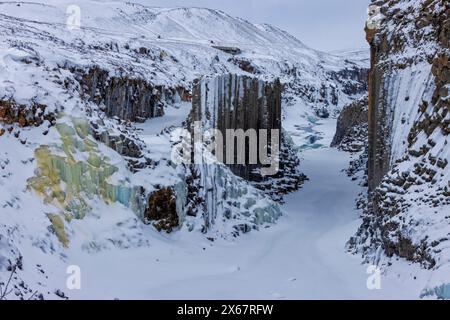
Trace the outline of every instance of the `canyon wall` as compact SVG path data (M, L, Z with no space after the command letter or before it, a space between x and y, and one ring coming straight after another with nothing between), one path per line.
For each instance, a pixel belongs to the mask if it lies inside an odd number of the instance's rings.
M369 76L369 135L368 170L369 202L363 216L363 224L357 235L351 242L369 259L380 259L376 252L381 248L388 257L397 256L416 262L427 268L435 270L433 274L436 279L449 270L450 256L448 241L450 233L450 186L448 161L450 157L449 135L450 131L450 2L441 0L386 0L372 2L369 20L366 27L367 39L371 47L371 68ZM431 282L440 285L439 279Z

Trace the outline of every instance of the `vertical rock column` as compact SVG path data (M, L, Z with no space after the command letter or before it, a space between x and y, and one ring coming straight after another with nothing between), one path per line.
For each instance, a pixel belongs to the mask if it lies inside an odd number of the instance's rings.
M226 141L226 129L240 130L246 131L253 128L258 134L260 129L266 129L268 133L267 141L271 141L270 133L272 129L281 130L281 97L282 87L279 80L270 83L251 77L227 74L214 77L206 77L195 82L193 90L193 105L191 117L191 121L201 121L203 130L212 129L218 129ZM249 145L247 141L245 153L246 159L245 164L228 164L231 170L237 175L249 180L255 180L260 179L254 170L261 167L261 163L249 164ZM226 159L228 150L224 147L224 159ZM235 148L233 157L237 157ZM259 134L258 136L258 147L259 145Z
M378 65L379 50L379 46L375 37L377 29L366 27L366 38L371 48L371 67L368 78L369 87L368 106L368 142L369 146L368 153L368 185L370 191L374 190L379 184L384 176L389 171L389 161L390 153L389 144L385 142L390 134L387 129L387 111L382 101L381 85L383 72Z

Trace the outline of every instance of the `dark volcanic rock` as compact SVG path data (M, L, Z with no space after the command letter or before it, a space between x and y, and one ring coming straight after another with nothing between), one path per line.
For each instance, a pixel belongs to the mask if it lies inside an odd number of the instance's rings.
M227 129L241 130L267 130L268 136L266 147L270 148L270 130L277 130L279 134L278 146L281 142L281 98L282 86L279 80L272 83L267 83L257 79L244 76L230 75L224 75L213 79L197 81L194 85L193 92L193 106L190 120L206 123L211 123L212 128L219 130L225 138ZM261 163L254 164L249 162L249 142L245 146L246 164L237 164L237 154L232 155L235 164L226 163L235 174L249 180L261 180L260 175L254 171L261 167ZM228 151L224 146L223 151L224 159L227 159ZM260 138L258 134L256 144L260 146ZM202 96L207 98L202 100Z
M283 134L281 124L281 95L283 88L279 80L269 83L252 77L233 75L223 75L218 77L202 79L194 84L193 95L193 106L190 118L191 123L197 121L203 124L203 130L216 129L221 132L225 142L222 151L224 161L233 173L245 179L277 201L282 201L283 196L298 189L307 178L299 170L299 161L297 153L287 137ZM263 171L270 166L260 160L260 150L279 150L279 161L274 161L276 171L266 175ZM235 140L236 144L234 150L227 150L227 133L230 129L236 132L250 133L241 144L238 138ZM252 148L258 154L251 160L250 152ZM244 153L244 161L239 162L239 152ZM260 135L261 131L267 132L266 137ZM254 138L250 137L253 130ZM273 156L269 151L269 156Z
M348 151L352 151L354 152L361 151L365 144L367 144L368 109L367 107L368 101L367 96L366 96L345 107L340 114L337 123L337 129L331 145L333 147L340 147Z
M174 192L172 188L164 188L150 194L148 201L148 206L144 214L144 218L146 222L151 223L159 231L165 231L169 233L179 226L179 218L176 209L176 198Z
M159 117L164 114L164 106L167 101L173 102L176 95L183 99L188 100L190 95L188 91L183 88L168 88L161 86L156 86L141 79L132 79L126 76L122 77L112 76L106 71L98 68L92 68L87 73L80 70L72 70L76 73L79 73L80 83L83 93L92 101L104 108L106 115L110 117L117 117L123 120L127 120L135 122L142 122L150 118Z
M53 125L56 120L56 115L53 113L46 112L47 106L40 104L34 104L30 106L20 105L17 104L13 101L8 101L0 100L0 122L7 124L17 124L21 127L39 126L45 121L49 121L49 123Z

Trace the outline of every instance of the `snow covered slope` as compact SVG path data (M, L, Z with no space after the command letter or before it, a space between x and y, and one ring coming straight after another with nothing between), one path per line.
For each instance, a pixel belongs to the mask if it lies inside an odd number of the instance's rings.
M317 108L324 106L337 111L355 96L362 94L365 89L365 73L358 58L355 63L338 55L332 55L312 50L284 31L269 25L254 25L242 19L230 17L223 12L197 8L176 8L172 9L152 8L130 3L94 1L85 0L77 2L80 15L80 29L73 28L65 22L72 22L73 12L79 13L70 6L71 2L50 0L40 3L4 2L0 3L0 32L3 50L13 47L32 56L49 68L74 66L88 68L95 65L115 75L144 79L152 84L189 89L194 79L207 74L220 73L251 73L270 79L278 77L307 102ZM239 48L241 54L233 55L214 47ZM7 94L0 87L0 96Z

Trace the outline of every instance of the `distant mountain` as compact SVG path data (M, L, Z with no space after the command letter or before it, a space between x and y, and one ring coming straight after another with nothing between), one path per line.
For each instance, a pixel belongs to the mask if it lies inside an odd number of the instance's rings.
M142 79L157 85L189 88L193 80L201 75L227 72L253 74L267 78L278 77L300 94L307 104L338 110L364 92L365 76L360 74L368 67L359 54L353 56L349 53L344 60L340 55L327 54L308 48L300 41L286 32L268 24L256 25L239 18L234 18L220 11L200 8L156 8L130 3L94 1L85 0L77 2L81 15L81 30L71 30L67 28L66 21L69 16L66 11L72 3L66 0L60 1L51 0L40 3L1 2L0 33L2 40L1 48L6 49L12 47L37 57L47 64L56 66L69 65L85 68L97 66L110 72ZM240 54L234 55L221 51L216 47L230 47L239 49Z
M363 48L364 49L344 50L335 51L329 52L335 56L339 56L354 62L359 62L363 68L364 67L370 65L370 50L368 47L367 49Z

